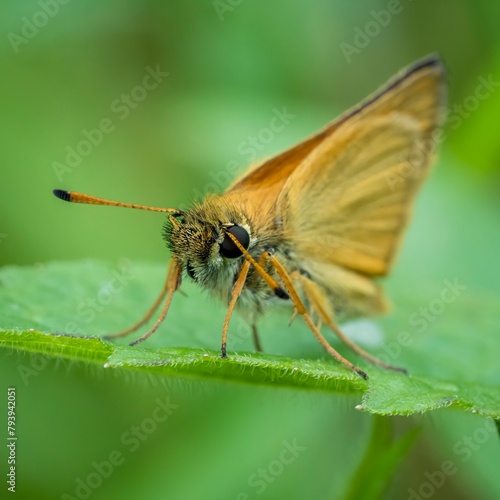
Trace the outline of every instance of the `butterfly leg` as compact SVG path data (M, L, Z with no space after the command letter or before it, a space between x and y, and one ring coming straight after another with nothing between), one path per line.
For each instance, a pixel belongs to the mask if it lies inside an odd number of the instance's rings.
M153 326L144 334L139 338L129 344L132 346L144 341L156 331L165 318L170 306L174 294L178 289L181 283L181 264L175 259L173 259L170 265L164 291L166 294L166 300L159 317Z
M270 262L281 279L288 293L286 293L272 277L265 271L264 267L256 262L232 233L227 233L246 258L245 265L251 263L264 280L277 296L283 299L291 299L295 307L318 340L327 352L345 366L352 370L365 380L368 379L367 374L339 354L327 341L316 327L314 323L297 293L288 273L278 260L274 257L270 251L265 252L258 261L261 262ZM223 334L223 342L222 349L223 357L225 357L225 342L227 335L227 329L225 323L225 335ZM235 294L236 283L231 301L235 303L237 298ZM244 279L239 286L243 288ZM232 310L228 309L229 318ZM228 316L226 317L227 323L229 322ZM239 276L237 283L241 280ZM246 273L249 271L247 267Z
M371 363L386 369L407 373L405 369L385 363L361 348L348 338L339 328L333 320L334 316L327 297L318 285L305 276L298 272L295 272L290 276L299 283L304 293L312 307L317 311L321 321L328 325L331 330L355 353L363 357Z
M146 317L133 327L130 330L132 331L147 321L161 301L164 297L166 295L165 303L161 311L160 316L153 326L143 335L128 345L133 346L145 340L156 331L165 318L175 292L179 287L181 283L181 266L179 262L174 259L170 265L164 289L153 306L148 312Z
M142 319L129 328L118 333L114 334L109 334L102 337L108 339L112 339L126 336L140 328L144 324L149 320L159 306L163 300L169 289L173 271L174 265L174 261L172 261L169 266L166 279L161 292L153 304L150 308L146 313Z
M257 327L255 324L252 324L252 335L254 343L255 348L257 352L263 352L259 337Z
M232 295L224 323L222 337L222 345L221 350L223 358L227 356L226 347L228 327L229 327L229 322L237 300L243 288L250 266L253 265L274 291L276 295L282 298L289 298L282 289L264 270L262 266L266 266L268 259L269 252L263 252L257 263L243 248L243 253L246 254L247 259L244 263L237 280L233 286ZM262 352L262 349L256 325L252 323L252 335L255 347L257 352ZM237 246L241 246L237 240L236 242Z
M327 341L316 326L307 311L297 292L287 271L277 259L273 255L269 253L269 260L280 277L296 309L298 314L300 314L317 339L326 351L338 361L348 368L352 370L365 380L368 379L367 374L338 353Z
M260 341L256 324L252 324L252 335L255 348L257 352L262 352L263 350ZM264 252L262 256L260 258L258 262L259 266L265 266L268 259L268 252Z
M227 357L226 347L227 341L227 336L229 324L234 308L245 283L246 278L250 267L250 261L245 261L242 267L239 275L234 285L232 290L232 294L224 322L222 336L221 353L223 359Z

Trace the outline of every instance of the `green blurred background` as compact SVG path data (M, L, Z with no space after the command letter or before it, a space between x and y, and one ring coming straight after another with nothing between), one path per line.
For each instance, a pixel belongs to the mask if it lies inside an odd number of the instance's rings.
M401 68L430 52L440 53L448 69L450 119L436 170L419 199L416 214L389 287L459 276L474 293L498 293L500 280L499 189L500 36L498 30L500 4L489 1L394 2L286 1L146 1L70 2L45 1L4 4L0 20L2 145L0 151L0 263L38 266L48 261L96 258L116 263L122 258L160 262L168 259L161 233L163 216L145 212L63 204L50 194L54 187L85 192L107 198L157 206L184 207L215 182L221 189L229 182L228 163L242 171L249 163L248 140L268 125L277 108L293 115L283 130L258 147L258 160L290 146L366 96ZM2 379L18 387L20 436L19 498L59 499L65 493L75 496L78 478L84 478L115 449L125 452L125 463L91 493L91 498L294 498L341 498L361 459L373 418L355 411L356 398L200 382L173 381L136 377L126 380L100 370L51 362L27 381L19 374L20 363L31 368L37 359L2 356ZM392 482L386 498L405 498L425 480L425 471L438 470L458 438L484 424L480 419L449 410L420 418L424 431ZM500 495L498 480L483 472L494 451L494 443L480 449L436 494L435 498L493 498ZM180 408L131 454L127 452L119 436L148 417L166 393ZM267 467L293 439L306 449L261 491L247 481L261 467ZM106 118L111 129L74 168L61 169L69 152ZM138 90L149 68L167 73L153 90ZM397 427L409 427L408 419L394 419ZM124 108L124 95L135 95Z

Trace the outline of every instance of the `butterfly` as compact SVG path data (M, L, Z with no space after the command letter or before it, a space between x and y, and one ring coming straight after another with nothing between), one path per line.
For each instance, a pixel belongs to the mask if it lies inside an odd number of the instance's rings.
M221 356L227 357L227 339L231 315L236 308L251 325L257 350L261 350L257 329L259 319L273 303L288 303L293 305L293 317L300 315L319 342L330 355L366 380L367 374L338 353L320 332L323 326L332 331L353 351L375 365L402 372L407 370L384 363L352 342L339 328L338 323L347 319L384 313L388 304L383 291L377 280L390 272L410 217L416 193L429 172L443 119L445 103L444 67L438 56L430 56L405 69L378 91L302 142L252 168L220 194L211 194L188 209L160 208L117 202L70 191L54 190L54 194L65 201L126 207L168 213L163 234L172 257L162 291L143 319L127 330L108 337L128 335L146 323L163 302L159 318L151 328L131 345L144 341L157 329L166 316L173 298L184 278L190 279L222 300L228 307L222 330Z

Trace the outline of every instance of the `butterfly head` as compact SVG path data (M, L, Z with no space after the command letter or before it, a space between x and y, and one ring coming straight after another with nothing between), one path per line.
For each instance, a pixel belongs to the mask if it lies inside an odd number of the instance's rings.
M169 216L164 228L164 237L171 252L182 264L183 269L190 278L206 288L215 288L219 286L221 280L232 279L236 268L240 266L243 254L232 238L236 239L246 251L251 243L251 231L247 220L239 211L223 202L220 197L209 197L201 204L196 205L191 209L178 214Z

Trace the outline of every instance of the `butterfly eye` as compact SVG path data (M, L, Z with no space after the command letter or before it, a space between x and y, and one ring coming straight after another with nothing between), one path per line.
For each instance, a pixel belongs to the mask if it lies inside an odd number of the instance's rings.
M229 236L230 235L226 234L224 240L220 246L220 251L221 255L227 258L236 258L241 256L242 254L241 250L240 250ZM248 233L245 229L240 226L234 225L227 230L227 233L231 233L238 241L245 250L249 248L250 238Z

